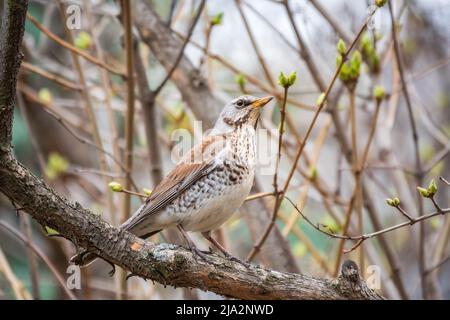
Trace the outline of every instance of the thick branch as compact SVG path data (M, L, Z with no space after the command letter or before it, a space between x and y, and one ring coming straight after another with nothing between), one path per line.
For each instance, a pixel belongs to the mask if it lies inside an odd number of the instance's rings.
M12 126L13 108L16 86L18 72L23 55L20 50L24 29L26 13L28 4L27 0L16 1L8 0L3 15L1 24L0 41L0 129L0 150L8 149L10 145L12 132Z
M59 195L41 180L33 175L10 155L3 153L1 157L0 178L1 182L0 189L3 193L27 212L41 224L55 229L62 235L77 245L88 249L103 258L141 277L176 287L192 287L215 292L222 295L245 299L381 299L379 295L367 288L364 282L358 279L355 283L343 275L336 280L324 280L297 274L283 273L254 266L247 268L240 264L215 255L208 255L208 263L196 259L191 252L178 246L166 244L156 245L138 238L110 225L94 214L77 203L72 203Z

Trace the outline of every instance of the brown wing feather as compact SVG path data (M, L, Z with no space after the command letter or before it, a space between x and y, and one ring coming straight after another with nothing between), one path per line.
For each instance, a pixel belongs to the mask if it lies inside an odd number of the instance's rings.
M194 183L215 169L216 165L214 157L221 148L225 140L224 136L213 136L204 140L202 144L195 147L184 157L182 158L180 162L161 182L153 191L146 201L127 222L123 224L122 228L126 230L130 230L150 215L154 214L162 209L170 203ZM193 161L198 159L200 161ZM200 155L202 158L198 158Z

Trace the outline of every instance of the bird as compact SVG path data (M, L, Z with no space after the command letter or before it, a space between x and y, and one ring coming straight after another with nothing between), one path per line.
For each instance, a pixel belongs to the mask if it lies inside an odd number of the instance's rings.
M221 112L210 134L205 137L202 142L195 146L181 158L177 164L154 189L145 201L131 217L120 226L121 230L127 231L140 238L145 239L165 229L172 227L178 228L189 249L195 254L206 260L205 253L197 248L187 232L198 232L227 258L240 261L234 257L217 241L211 236L212 232L228 221L244 202L252 187L255 173L256 159L256 128L261 109L272 100L272 96L260 98L248 95L244 95L236 98L227 103ZM98 257L94 254L85 250L71 258L71 262L81 266L87 266Z

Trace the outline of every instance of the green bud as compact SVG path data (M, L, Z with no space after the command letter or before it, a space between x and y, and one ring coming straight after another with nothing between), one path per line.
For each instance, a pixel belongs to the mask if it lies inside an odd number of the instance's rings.
M428 190L424 188L420 187L417 187L418 190L422 197L429 198L430 196L430 194Z
M396 197L392 199L393 201L394 206L396 207L400 205L400 199L397 197Z
M295 83L296 79L296 72L294 72L290 73L287 77L283 72L280 72L278 79L278 84L283 87L286 88L290 87L291 86Z
M288 86L292 86L295 83L296 79L297 76L295 70L294 72L290 72L292 73L288 76Z
M46 173L47 177L52 180L57 178L60 174L65 173L69 166L69 162L63 157L59 154L53 152L49 154L47 162Z
M375 3L377 7L382 7L386 4L387 0L375 0Z
M310 170L310 174L311 180L316 180L318 176L318 172L317 167L313 166Z
M339 74L339 78L344 82L346 82L350 80L350 68L347 63L344 63L341 68L341 70Z
M316 105L319 106L323 104L325 99L325 93L321 93L318 97L316 101Z
M431 227L435 230L439 229L441 225L441 219L438 217L434 217L430 219L430 223Z
M300 258L305 256L308 252L308 248L306 246L303 242L297 241L294 246L293 249L293 253L296 257L300 257Z
M284 73L282 72L280 72L278 79L278 84L283 87L287 87L288 85L288 80Z
M224 14L225 13L221 12L217 14L213 17L212 17L211 21L211 25L215 26L216 25L220 25L222 22Z
M47 237L48 236L54 236L59 235L59 232L54 229L51 228L47 226L44 227Z
M359 50L355 50L352 55L352 56L350 63L356 65L359 67L362 61L362 57L360 52Z
M241 87L244 87L247 81L247 80L245 76L241 74L237 74L235 77L235 80L237 84Z
M434 196L436 193L438 189L436 183L434 179L433 178L429 184L427 192L428 191L430 195L430 196Z
M375 86L373 92L373 94L375 98L378 102L381 102L384 98L385 94L384 87L382 86Z
M366 52L371 49L369 48L374 46L372 46L371 36L368 32L366 32L362 35L361 39L360 44L362 51Z
M387 197L386 202L389 206L396 207L400 204L400 200L399 198L395 198L391 199L392 198L388 198Z
M84 50L88 49L91 45L92 43L92 39L90 35L87 32L81 31L77 36L74 41L75 46L80 49Z
M152 192L152 190L151 189L143 188L143 191L145 195L150 196Z
M119 183L115 181L113 181L108 184L108 185L110 189L114 192L122 192L124 190L123 186Z
M337 49L338 53L342 56L346 54L347 48L345 42L341 39L340 38L337 44Z
M53 99L51 91L47 88L43 88L39 90L38 95L38 96L40 100L43 104L48 105L52 103Z

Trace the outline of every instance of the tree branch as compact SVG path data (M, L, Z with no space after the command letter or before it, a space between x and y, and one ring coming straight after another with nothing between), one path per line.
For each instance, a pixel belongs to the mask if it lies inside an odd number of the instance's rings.
M363 281L352 282L344 275L335 280L319 279L303 275L277 272L252 265L248 268L214 254L209 254L207 262L198 260L190 251L178 246L167 244L156 245L138 238L127 232L122 231L112 226L79 204L70 202L58 194L14 159L10 153L1 153L0 178L3 182L0 189L7 197L19 205L42 225L48 226L56 230L63 236L74 243L125 269L138 276L165 284L177 287L193 287L240 299L381 299L379 295L369 289Z

